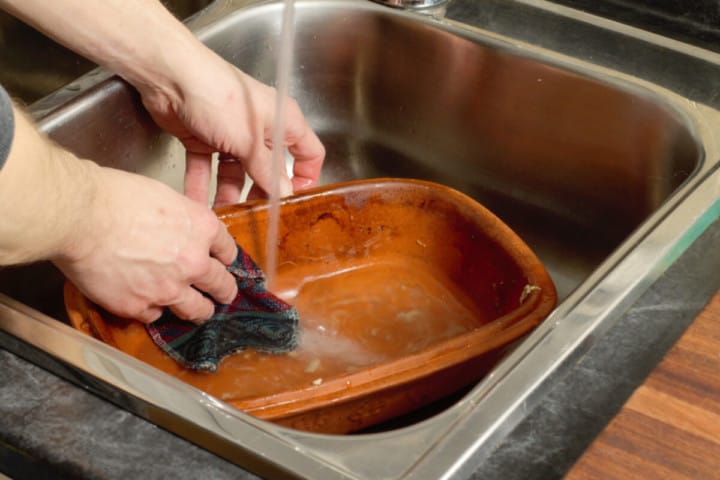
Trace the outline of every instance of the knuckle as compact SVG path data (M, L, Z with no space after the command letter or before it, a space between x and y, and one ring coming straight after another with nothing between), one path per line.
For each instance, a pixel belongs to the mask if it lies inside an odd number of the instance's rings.
M157 303L161 305L171 305L178 302L181 296L181 286L176 283L172 283L168 282L162 289L160 293L158 294Z
M218 272L217 279L218 287L216 296L217 300L229 303L236 295L236 283L233 276L225 271Z
M145 301L137 299L124 302L116 313L122 317L136 319L144 323L147 323L147 313L150 305Z
M179 260L178 258L178 264L180 268L180 272L176 283L190 284L205 275L209 269L210 258L209 253L209 249L203 241L202 244L197 245L185 252Z
M213 212L208 211L208 213L204 221L205 225L204 225L210 237L210 238L214 238L222 230L226 228L224 226Z
M193 321L204 320L210 317L214 311L214 307L210 301L201 297L199 297L193 301L189 301L174 309L176 315L183 320Z
M189 279L191 283L207 277L212 272L212 265L208 253L200 254L200 253L189 260L188 265Z
M289 113L293 115L301 115L301 109L296 99L292 97L287 97L286 102L287 109L288 113Z
M179 319L184 320L192 320L192 316L190 311L184 308L179 308L175 307L177 308L170 308L173 312Z
M215 214L211 210L207 209L200 213L195 222L199 231L203 233L206 238L214 238L218 233L222 224Z
M142 313L138 319L140 321L147 324L151 323L157 320L162 314L162 310L155 308L151 308Z

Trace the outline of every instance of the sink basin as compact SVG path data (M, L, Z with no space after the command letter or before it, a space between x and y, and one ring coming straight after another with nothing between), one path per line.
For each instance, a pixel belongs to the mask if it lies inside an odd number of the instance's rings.
M290 89L328 149L321 183L386 176L425 179L451 186L480 201L519 234L546 266L557 288L559 304L547 321L513 348L478 385L420 420L357 435L341 436L308 433L262 422L68 327L62 300L63 277L47 263L0 271L0 327L50 355L43 364L140 415L249 469L312 478L459 478L471 472L587 348L617 319L717 216L720 102L713 93L720 78L719 55L550 3L504 0L477 2L457 0L443 20L402 12L364 1L298 1L294 68ZM183 166L183 148L153 125L130 89L118 79L85 77L75 80L73 94L43 99L29 107L43 130L69 149L107 165L148 175L180 189ZM273 82L281 6L276 2L225 1L212 3L189 23L198 36L221 55L263 81Z
M96 67L92 62L63 47L36 30L0 9L0 64L4 65L0 73L0 82L12 96L27 104L32 103L61 88ZM177 18L186 19L209 4L214 0L163 0L162 2Z

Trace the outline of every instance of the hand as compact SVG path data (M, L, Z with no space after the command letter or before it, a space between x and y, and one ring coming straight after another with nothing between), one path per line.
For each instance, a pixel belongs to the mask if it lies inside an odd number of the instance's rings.
M184 73L178 72L180 95L168 93L173 89L140 89L144 104L158 125L181 140L186 149L185 194L204 205L207 201L211 167L211 155L217 151L221 157L237 160L232 162L219 162L217 178L217 190L214 203L216 207L238 202L244 185L246 172L262 191L270 193L272 186L272 135L276 94L274 89L255 80L209 51L203 57L197 56L194 65ZM292 181L288 178L283 167L280 181L280 195L286 196L297 190L308 188L317 184L325 154L324 147L307 123L296 102L288 97L285 116L286 122L285 145L295 160Z
M154 321L161 315L163 307L169 307L178 317L199 323L210 317L214 311L213 302L200 292L205 292L220 303L230 303L237 294L236 282L224 266L232 264L238 249L224 226L211 211L157 181L117 170L95 167L93 176L97 189L83 228L78 228L76 235L68 240L69 247L55 262L67 277L89 298L115 314L147 323Z
M214 205L219 206L239 201L246 171L260 189L270 192L272 183L271 144L275 107L275 91L238 70L200 42L159 1L137 0L105 0L99 3L82 0L65 0L58 2L43 0L0 0L0 5L65 45L122 76L140 91L144 104L159 125L182 141L187 150L185 188L187 195L205 205L207 201L211 154L217 153L240 162L223 162L218 171L218 187ZM292 183L282 171L280 193L288 196L293 190L311 187L317 182L324 157L324 148L307 124L295 101L287 101L285 144L295 159Z

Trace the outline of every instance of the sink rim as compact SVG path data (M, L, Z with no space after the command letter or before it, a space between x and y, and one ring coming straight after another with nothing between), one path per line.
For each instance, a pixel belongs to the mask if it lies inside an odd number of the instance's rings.
M248 455L274 456L271 452L279 452L285 468L291 468L295 474L325 473L346 478L365 478L342 463L334 463L331 458L350 448L361 449L371 437L375 453L387 449L380 442L396 447L404 440L413 445L422 444L427 448L417 462L403 462L407 472L435 473L440 478L467 470L469 453L477 453L506 431L512 416L520 415L546 390L550 375L559 375L558 365L563 357L546 358L537 352L541 344L557 349L567 358L584 348L587 337L609 327L615 317L645 290L702 230L693 227L708 223L720 214L716 197L717 166L701 159L699 170L657 211L569 297L561 304L547 321L538 329L484 381L459 403L433 418L404 429L367 436L339 437L291 431L255 421L252 417L229 410L225 405L204 395L161 380L168 392L181 392L207 408L183 418L199 428L210 428L214 434ZM33 327L53 329L53 334L73 342L73 330L6 297L0 297L0 327L26 340L27 332L14 323L23 316L35 321ZM64 353L51 345L42 345L60 358L69 358L95 371L89 359L116 362L128 371L157 380L157 374L103 349L102 345L82 344L84 359L75 352ZM519 365L549 363L557 367L543 377L524 381L523 385L542 380L544 387L530 389L511 406L502 405L505 392L519 389L512 381ZM146 418L163 405L120 377L101 370L99 377L118 383L131 396L137 396L131 407ZM714 138L700 113L683 110L680 98L668 100L677 105L679 111L687 114L702 143L706 157L717 158L719 149L708 140ZM235 444L221 422L211 423L215 417L232 423L233 433L252 432L253 439L263 439L251 447ZM482 409L504 412L492 420L471 415ZM571 334L576 340L571 343L559 341L560 337ZM649 244L657 248L650 253L638 247ZM341 2L319 0L305 3L336 4ZM362 1L362 8L385 9ZM308 456L297 452L296 447L305 450ZM524 47L531 51L543 51L534 47Z

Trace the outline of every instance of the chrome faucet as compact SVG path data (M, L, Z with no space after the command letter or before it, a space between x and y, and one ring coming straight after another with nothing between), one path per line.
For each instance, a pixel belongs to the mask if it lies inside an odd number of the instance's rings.
M418 11L418 13L422 13L425 11L434 12L440 9L444 9L450 0L372 0L374 2L396 8Z

